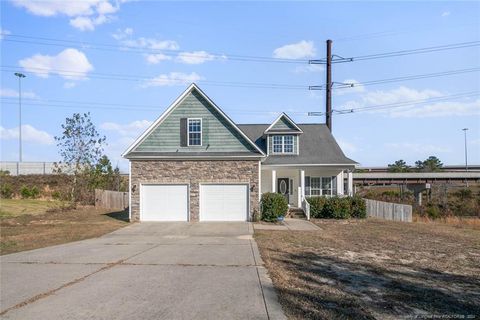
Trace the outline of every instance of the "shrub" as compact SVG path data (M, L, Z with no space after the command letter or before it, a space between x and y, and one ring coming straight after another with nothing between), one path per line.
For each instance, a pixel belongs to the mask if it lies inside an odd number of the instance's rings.
M0 190L1 198L8 199L12 198L13 194L13 192L12 188L8 183L7 185L6 183L2 185Z
M276 221L278 217L286 214L288 209L288 203L284 196L278 193L264 193L261 198L261 219L265 221Z
M310 205L310 216L313 218L322 218L322 212L325 204L327 200L327 198L322 196L323 197L308 197L307 200Z
M310 210L311 217L315 218L338 219L361 218L366 218L366 205L365 200L357 196L355 197L325 197L310 197L306 200L310 203Z
M461 189L456 192L455 195L456 196L463 200L466 199L471 199L473 194L472 190L471 189L463 188L465 189Z
M36 186L32 186L30 190L30 194L31 198L35 199L36 197L37 199L40 193L39 189Z
M36 186L30 187L24 185L24 186L21 187L20 192L22 198L25 199L32 198L34 199L38 197L40 193L37 187Z
M52 191L51 197L55 200L59 200L61 199L61 195L59 191L54 191L53 193Z
M367 217L366 204L365 200L358 196L354 196L354 197L349 198L352 212L351 211L351 216L355 218L365 218Z
M21 196L23 199L27 199L31 197L30 189L29 187L24 185L24 186L21 187L20 192Z
M436 219L440 217L441 215L440 209L436 206L434 205L430 205L426 208L425 213L428 217L432 219Z

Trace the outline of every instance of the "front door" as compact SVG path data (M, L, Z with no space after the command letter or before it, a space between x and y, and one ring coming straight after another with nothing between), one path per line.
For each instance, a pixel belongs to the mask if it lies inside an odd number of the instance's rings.
M277 187L278 193L282 194L286 199L288 203L289 201L289 178L278 178L277 183Z

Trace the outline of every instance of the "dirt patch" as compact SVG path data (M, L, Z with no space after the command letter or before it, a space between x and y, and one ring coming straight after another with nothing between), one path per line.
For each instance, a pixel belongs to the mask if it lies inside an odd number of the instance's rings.
M461 228L447 225L389 222L369 219L365 220L332 221L320 220L315 221L323 230L303 232L255 230L255 235L262 257L278 291L281 304L290 319L327 319L336 318L359 319L397 319L403 317L435 315L480 315L480 236L480 231L470 228Z
M3 213L0 217L0 254L5 254L28 250L75 241L96 237L111 232L128 224L128 212L113 212L96 209L90 206L80 207L76 209L62 210L47 210L38 204L39 210L44 210L43 212L31 211L31 201L41 201L39 200L28 200L29 213L21 213L23 208L17 208L17 213L13 214L2 206ZM22 200L18 200L17 206L22 206Z

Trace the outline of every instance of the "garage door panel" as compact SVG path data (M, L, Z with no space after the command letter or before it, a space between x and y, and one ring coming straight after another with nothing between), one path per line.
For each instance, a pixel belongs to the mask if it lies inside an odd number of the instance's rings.
M235 184L208 184L200 186L200 221L246 221L248 214L248 185L243 184L239 185Z
M188 185L143 185L141 188L141 221L188 221Z

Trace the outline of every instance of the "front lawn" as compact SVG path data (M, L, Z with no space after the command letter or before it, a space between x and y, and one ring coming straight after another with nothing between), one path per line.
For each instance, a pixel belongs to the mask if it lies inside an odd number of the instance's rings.
M113 212L106 210L95 209L94 207L79 207L75 209L68 209L59 202L54 201L15 199L0 199L0 254L6 254L86 239L100 236L127 225L128 212Z
M289 319L395 319L423 315L480 315L480 230L473 227L462 227L433 223L404 223L368 219L364 220L318 220L314 222L323 229L316 231L255 231L255 236L263 259L279 295L280 302Z

